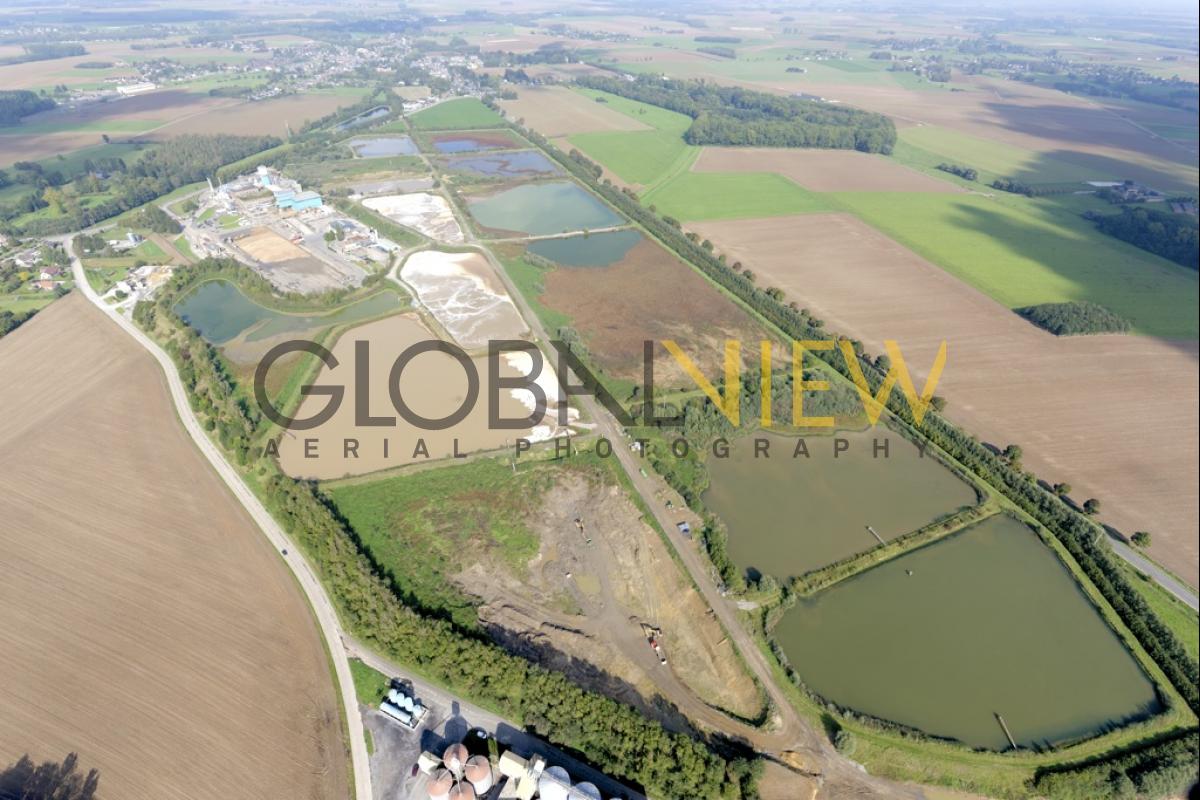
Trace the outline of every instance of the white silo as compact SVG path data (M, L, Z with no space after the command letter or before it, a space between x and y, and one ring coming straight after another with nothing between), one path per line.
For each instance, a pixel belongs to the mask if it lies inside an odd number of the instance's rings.
M471 784L466 782L459 782L450 792L448 800L477 800L477 794Z
M551 766L544 771L538 782L539 797L543 800L569 800L571 781L569 773L560 766Z
M478 796L484 796L491 789L493 782L493 776L491 766L487 758L481 755L477 755L469 758L466 763L465 772L465 778L472 784Z
M582 782L573 786L568 796L568 800L602 800L601 793L595 785L589 782Z

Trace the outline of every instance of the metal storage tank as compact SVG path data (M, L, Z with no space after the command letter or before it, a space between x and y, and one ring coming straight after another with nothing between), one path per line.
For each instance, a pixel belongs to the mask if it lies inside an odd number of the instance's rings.
M569 800L602 800L601 793L595 785L589 782L581 782L572 788L569 795Z
M461 776L466 763L469 757L469 753L466 747L460 743L456 743L447 748L443 756L443 762L447 768L451 770L456 776Z
M477 800L477 795L471 784L466 782L460 782L450 791L449 800Z
M551 766L545 770L538 782L539 797L543 800L569 800L571 781L569 773L560 766Z
M481 755L477 755L467 759L465 771L465 776L474 788L478 795L484 795L491 789L493 778L491 766L487 758Z
M448 800L450 792L454 785L454 777L447 769L439 769L430 779L427 785L427 790L431 800Z

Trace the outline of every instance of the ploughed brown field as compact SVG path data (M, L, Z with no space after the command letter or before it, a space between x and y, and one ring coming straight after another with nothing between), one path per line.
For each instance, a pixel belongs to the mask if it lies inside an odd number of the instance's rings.
M919 391L941 341L947 340L948 359L937 393L948 399L948 416L981 439L1001 447L1014 442L1024 450L1024 464L1045 481L1070 483L1077 503L1094 496L1102 501L1101 520L1128 535L1141 529L1153 532L1151 554L1194 586L1198 583L1198 427L1198 343L1119 335L1056 337L1042 330L852 216L843 214L813 214L793 217L699 223L691 227L730 256L754 265L761 286L774 286L827 322L828 329L862 340L871 354L883 353L886 338L898 341Z
M774 172L784 175L809 190L820 192L855 191L891 191L961 193L965 191L951 183L921 173L883 156L847 150L711 147L705 147L691 169L696 172Z
M524 119L525 126L533 129L551 139L578 133L601 131L626 131L649 130L648 126L566 87L532 87L519 89L518 100L499 102L512 120Z
M646 240L635 245L621 261L606 267L559 267L546 274L540 302L569 316L599 366L611 375L642 383L645 339L655 341L655 378L664 386L695 386L660 343L664 340L674 340L706 376L716 379L723 373L725 339L739 340L743 357L752 361L757 358L758 343L765 335L751 317L692 270L655 243Z
M329 94L301 94L253 102L239 102L179 119L157 130L154 137L161 139L183 134L271 135L286 138L288 124L294 132L300 129L305 122L318 119L356 101L352 97Z
M0 605L5 611L0 647L0 764L9 765L26 753L37 763L77 751L83 768L99 769L101 798L305 798L347 798L347 757L327 655L305 599L278 556L194 446L177 420L161 371L153 359L82 297L71 294L0 342L0 484Z

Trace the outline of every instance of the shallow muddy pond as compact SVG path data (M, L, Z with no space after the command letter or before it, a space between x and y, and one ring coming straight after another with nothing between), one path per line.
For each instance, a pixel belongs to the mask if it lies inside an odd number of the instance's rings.
M236 285L222 279L204 283L181 300L175 307L176 312L211 344L222 345L244 334L247 342L259 341L284 334L305 334L328 326L355 322L381 315L401 307L400 297L392 292L381 292L326 314L298 314L281 312L267 308L247 298Z
M1026 526L1007 516L996 516L950 538L908 554L834 586L786 613L774 633L804 683L818 694L845 707L978 747L1001 750L1009 745L996 715L1000 714L1020 746L1066 741L1100 732L1108 725L1160 710L1153 685L1087 599L1059 560Z
M451 170L470 173L483 176L518 177L528 175L539 175L556 174L560 172L559 168L538 151L526 150L494 154L456 157L446 161L446 167Z
M480 133L478 134L469 134L437 135L432 138L431 143L436 151L443 154L450 154L502 149L515 147L518 143L504 133Z
M702 499L728 526L730 552L737 566L783 577L799 576L880 544L868 527L885 540L916 530L937 518L975 503L975 491L929 455L922 457L916 445L881 426L871 430L803 438L809 457L797 456L798 438L763 432L733 440L727 458L708 457L711 486ZM767 441L766 455L755 455L755 440Z
M536 235L552 234L594 228L603 228L621 224L623 220L603 202L573 182L565 181L525 184L490 195L469 200L471 214L483 225L496 230L521 232Z
M418 150L414 142L408 136L396 136L394 137L362 137L349 140L346 144L350 147L357 157L364 158L373 158L403 155L416 155Z
M640 232L632 229L585 235L539 240L530 243L527 248L529 252L567 267L599 267L611 265L623 259L632 248L644 240Z

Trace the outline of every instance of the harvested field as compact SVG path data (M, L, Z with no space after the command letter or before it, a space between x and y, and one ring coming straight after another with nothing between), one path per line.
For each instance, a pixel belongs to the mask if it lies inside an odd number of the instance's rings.
M65 297L0 343L0 372L15 379L0 382L0 477L6 490L0 498L0 600L7 613L0 637L0 761L8 765L27 752L36 762L78 751L82 767L99 769L101 797L162 798L347 798L346 752L328 660L306 600L270 545L199 454L177 420L161 372L152 358L78 294Z
M244 251L257 260L270 263L309 257L308 253L298 246L269 228L260 227L252 230L251 233L234 241Z
M644 131L652 129L648 126L566 87L537 87L520 89L518 99L513 101L501 101L500 105L511 119L524 119L526 125L549 138L596 131Z
M831 330L862 340L870 353L882 353L885 338L898 341L919 387L942 339L948 342L948 361L937 393L948 398L948 416L995 446L1018 443L1024 450L1023 463L1045 481L1070 483L1077 502L1094 496L1104 503L1100 519L1128 535L1140 529L1154 533L1151 554L1196 587L1199 578L1196 508L1198 500L1198 359L1197 343L1121 335L1056 337L1031 325L1007 309L850 215L817 214L787 218L699 223L694 227L723 251L752 265L762 285L776 286L827 322Z
M279 443L280 467L294 477L333 479L480 451L513 447L516 439L544 440L568 432L557 425L558 383L547 363L537 381L548 398L547 414L535 425L506 429L489 425L489 397L499 393L499 417L519 421L535 412L534 397L528 390L514 389L501 393L490 388L486 356L471 359L480 381L478 398L462 421L442 430L428 430L432 425L417 426L398 416L389 392L389 373L400 354L412 345L437 338L412 314L401 314L359 326L342 335L332 349L340 367L322 370L314 384L344 386L345 395L334 416L314 429L283 436ZM429 352L413 357L400 376L399 389L404 402L414 414L440 421L459 409L467 395L467 377L463 366L446 352ZM356 394L354 386L355 342L370 342L369 407L371 414L396 419L396 426L372 427L356 425ZM501 377L528 375L532 367L531 357L523 353L505 354L499 368ZM310 418L326 406L327 398L313 395L301 403L296 419ZM356 450L345 445L348 439L358 443ZM306 456L306 441L315 442Z
M772 172L784 175L809 190L819 192L848 191L961 192L966 191L951 183L915 171L884 156L848 150L818 150L812 149L705 147L692 168L695 172Z
M9 165L18 161L34 161L102 144L102 133L83 131L77 132L40 134L35 136L26 134L11 134L21 128L0 128L0 165Z
M354 103L355 97L335 94L302 94L259 101L229 104L178 120L155 131L155 138L163 139L182 134L274 135L282 138L287 136L287 127L298 131L306 121L315 120Z
M1056 160L1078 164L1099 174L1117 173L1124 178L1138 180L1164 191L1195 191L1198 176L1194 151L1157 137L1091 100L1022 83L977 77L970 79L971 91L938 93L934 103L926 91L847 84L822 87L822 94L863 108L888 114L900 122L937 125L959 132L1042 153Z
M380 196L363 199L362 205L400 224L413 229L433 239L452 244L461 243L466 239L449 204L443 196L436 194L417 192L409 194Z
M89 104L76 108L59 108L27 117L20 125L0 128L0 166L23 160L37 160L70 153L84 148L103 145L103 134L108 133L115 142L130 137L140 138L147 133L174 120L231 106L231 101L173 90L164 90L127 98Z
M419 300L460 346L467 350L485 348L490 340L512 339L524 336L528 328L487 258L478 253L450 253L428 250L414 253L403 264L400 275L414 290Z
M763 333L746 313L659 245L644 239L613 265L580 268L560 267L544 274L540 303L570 318L572 327L582 335L590 353L604 370L613 376L641 383L643 376L643 341L648 339L660 342L665 339L675 340L707 376L718 376L723 368L725 339L742 341L743 353L752 356ZM661 345L656 348L655 377L665 385L693 385Z

